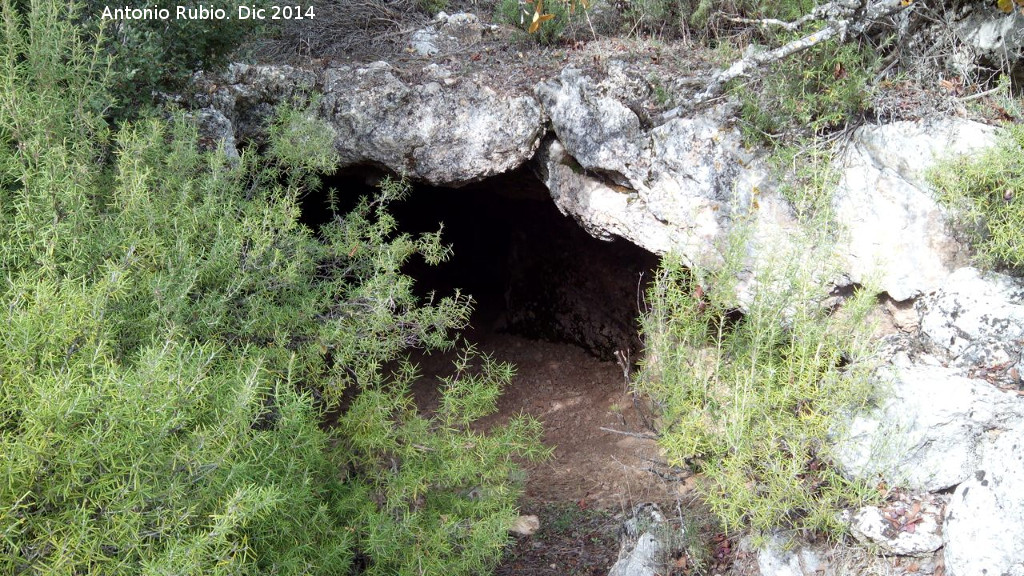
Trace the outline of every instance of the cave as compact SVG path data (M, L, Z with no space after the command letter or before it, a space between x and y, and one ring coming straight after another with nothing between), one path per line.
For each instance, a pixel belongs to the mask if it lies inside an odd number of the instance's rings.
M432 267L416 256L403 270L415 279L418 297L452 295L457 289L473 297L475 304L470 333L507 332L531 339L570 343L603 360L616 359L616 352L634 358L640 354L638 323L645 287L658 263L657 256L624 240L604 241L591 237L571 218L560 213L542 183L526 168L459 188L415 185L409 197L390 206L402 232L416 234L435 231L443 224L442 240L453 248L450 260ZM341 211L361 195L374 193L371 183L381 176L370 170L349 170L324 179L324 187L336 189ZM307 197L302 208L306 223L315 226L330 217L324 194Z
M482 431L525 413L543 424L543 444L555 448L552 460L527 466L524 499L534 502L570 502L618 510L636 500L669 501L676 496L679 483L651 474L652 466L662 466L659 446L652 438L651 409L632 392L631 373L642 354L638 322L647 285L655 273L659 257L624 240L604 241L589 236L574 219L560 213L542 182L525 168L458 188L415 185L408 198L390 205L401 233L435 232L443 222L442 240L453 248L451 259L437 266L429 266L417 255L402 270L413 278L419 297L452 295L457 289L475 299L473 317L461 337L480 352L514 367L515 374L497 400L496 412L473 424ZM326 189L335 188L338 212L350 210L360 196L371 194L382 173L366 168L350 169L324 179L324 192L303 199L303 221L314 228L330 219ZM427 414L437 408L443 383L466 346L461 345L448 352L409 350L409 358L419 375L410 388L417 407Z

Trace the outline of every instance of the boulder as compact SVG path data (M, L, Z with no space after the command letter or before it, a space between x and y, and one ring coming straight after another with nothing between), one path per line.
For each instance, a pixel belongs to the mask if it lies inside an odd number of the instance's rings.
M206 150L221 150L231 163L237 162L240 158L234 133L234 127L231 121L219 111L213 108L205 108L200 110L193 115L198 125L199 144Z
M993 430L1010 428L1024 417L1024 403L1016 394L998 390L983 380L968 378L955 369L939 366L910 365L889 367L879 371L879 384L888 390L884 405L872 413L855 417L845 437L836 447L837 461L849 476L874 482L881 478L889 485L924 491L937 491L951 488L970 478L979 468L981 458Z
M765 183L768 175L759 165L759 155L744 148L738 131L729 125L729 107L713 108L693 117L675 118L650 128L639 113L622 101L629 91L616 83L616 75L600 83L573 69L564 69L559 78L537 86L536 93L550 119L554 140L547 141L538 159L540 175L560 210L578 221L590 234L602 238L621 237L659 255L674 249L690 262L712 264L719 260L720 243L736 219L754 220L756 229L771 233L793 227L789 208Z
M340 67L327 69L324 74L320 112L337 130L336 147L344 165L374 163L434 185L460 185L509 171L521 165L534 154L544 133L540 106L530 97L507 98L470 78L441 77L422 83L408 83L386 65L381 63L362 68Z
M952 63L964 75L978 72L977 68L984 67L987 74L990 70L993 64L1002 65L1010 69L1024 57L1024 14L1016 9L1005 15L994 4L982 4L965 5L964 15L954 26L959 42L952 57Z
M1007 387L1019 387L1024 367L1022 352L1024 345L1024 281L996 273L983 273L973 268L963 268L952 274L941 288L919 299L915 306L920 318L920 329L924 347L934 353L942 355L954 366L965 369L977 376Z
M975 472L957 487L947 508L944 530L946 567L949 576L1004 575L1024 576L1024 500L1021 496L1024 492L1024 424L1019 421L1014 429L1003 431L993 430L987 434L995 437L987 446Z
M978 123L949 118L928 121L900 122L878 126L864 126L854 133L850 142L834 161L834 167L840 175L833 202L836 220L846 233L839 243L838 251L851 282L863 283L871 279L897 301L906 300L938 287L959 263L961 247L948 228L946 211L937 202L927 183L927 171L938 161L956 155L968 154L993 145L996 137L994 129Z
M906 556L929 556L943 546L940 507L926 500L919 499L908 506L901 502L896 502L885 510L872 506L864 507L854 515L851 524L851 532L858 541L875 544L883 554Z
M549 118L555 139L546 142L539 157L540 174L560 210L572 216L595 237L623 237L657 254L676 249L691 263L715 264L720 241L737 222L753 223L754 238L771 242L750 242L749 256L754 262L771 259L760 251L778 252L796 228L791 207L775 191L761 162L761 152L746 150L730 121L731 109L725 105L649 128L612 82L614 75L598 82L576 70L566 68L558 78L539 85L535 91ZM837 228L842 229L835 252L842 272L834 281L839 284L875 282L896 301L904 301L938 287L961 262L963 249L948 228L946 211L937 202L927 182L927 171L940 160L978 151L996 143L994 128L955 118L860 127L837 155L833 166L841 176L832 201Z
M818 551L809 546L791 546L783 538L775 537L757 551L757 564L761 576L808 576L821 573L825 568L824 556Z
M285 65L251 65L234 63L221 75L199 73L193 78L194 100L197 106L215 109L233 124L236 139L240 141L265 139L269 120L273 115L276 107L298 95L307 94L316 89L318 82L317 75L312 71Z

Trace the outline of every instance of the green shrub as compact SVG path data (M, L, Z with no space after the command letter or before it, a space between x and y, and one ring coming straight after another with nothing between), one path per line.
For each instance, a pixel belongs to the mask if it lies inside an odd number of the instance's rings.
M840 430L843 416L872 401L873 392L868 380L869 328L864 320L874 301L868 291L861 290L834 312L822 304L830 294L821 281L833 271L820 265L830 260L822 234L811 234L790 247L758 251L767 258L752 269L753 283L742 314L736 295L751 237L743 232L734 232L723 247L724 265L687 268L678 256L667 256L647 296L652 308L642 321L647 356L635 385L652 397L661 409L661 443L671 464L690 463L705 474L700 493L728 531L751 528L756 534L777 529L821 530L833 534L843 529L835 514L841 507L863 501L871 490L842 478L832 467L827 438Z
M998 145L973 158L966 157L942 164L931 172L930 179L945 204L953 208L958 224L972 244L979 264L991 268L1003 268L1019 274L1024 270L1024 160L1024 126L1009 125Z
M780 145L802 135L815 135L841 126L851 118L864 111L868 105L870 95L869 84L878 59L874 51L851 43L840 43L830 40L774 64L747 83L736 85L735 90L741 101L741 130L746 141L775 145Z
M624 25L630 30L638 30L648 32L657 32L665 29L673 30L675 25L685 20L691 10L691 0L632 0L624 5L622 16Z
M791 143L777 147L769 158L769 162L778 185L778 190L793 208L794 214L799 221L812 225L827 227L830 220L833 196L832 192L839 180L839 172L832 165L834 151L832 146L812 137L798 137Z
M469 425L493 410L499 389L511 376L511 368L469 351L441 392L441 409L429 416L417 413L411 399L412 366L386 374L409 347L444 348L455 344L454 330L466 325L470 302L459 295L425 303L415 300L401 264L418 254L435 263L450 253L435 233L415 238L399 233L386 207L409 190L394 180L316 234L299 223L299 199L333 160L315 147L326 130L305 111L284 108L274 120L268 156L245 151L237 161L198 150L196 128L182 118L126 124L113 134L104 119L103 59L83 47L60 2L39 2L20 24L4 0L0 33L0 264L5 276L0 288L0 553L0 572L12 574L340 574L358 568L370 574L471 574L485 571L501 554L519 490L515 461L543 456L538 423L522 416L483 435ZM336 426L326 426L326 412L338 418Z
M688 17L688 22L695 28L700 29L713 23L717 16L724 15L729 15L755 19L764 19L768 18L786 21L793 21L808 13L819 3L815 0L773 0L768 2L755 0L728 0L724 2L713 2L709 0L695 0L695 5L691 10Z
M118 118L135 118L137 113L153 103L153 91L174 91L180 89L194 71L213 70L225 64L230 53L248 38L263 33L265 26L262 20L238 18L238 6L268 6L261 0L254 2L235 0L215 3L189 0L166 4L135 0L114 5L102 0L79 0L69 4L68 18L73 19L84 37L97 42L98 56L110 57L111 93L115 101L109 102L111 114ZM167 14L146 15L142 18L114 19L115 10L166 8ZM23 17L41 0L12 0L11 6ZM185 10L185 16L200 8L223 10L223 19L195 12L195 17L178 18L178 9Z

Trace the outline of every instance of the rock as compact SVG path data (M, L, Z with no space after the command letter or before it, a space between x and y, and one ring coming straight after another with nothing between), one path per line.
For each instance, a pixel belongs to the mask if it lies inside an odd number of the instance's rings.
M539 518L535 515L520 515L509 530L509 532L521 536L531 536L539 530L540 526Z
M480 23L479 17L474 14L462 12L450 15L444 14L443 12L438 14L437 20L442 23L441 32L448 37L453 39L462 44L468 44L480 41L484 32L489 29Z
M410 48L416 55L427 57L432 56L438 53L439 49L437 45L438 39L438 32L428 29L422 29L414 32L410 40Z
M757 551L757 563L761 576L806 576L813 575L824 569L822 557L817 551L805 546L789 549L781 538L776 537L765 546Z
M879 372L879 378L888 395L884 405L873 413L854 418L845 438L836 447L837 462L849 476L875 482L879 477L891 486L900 486L915 490L936 491L953 487L971 477L978 468L982 453L992 430L1005 429L1024 416L1024 403L1014 394L1001 391L982 380L967 378L955 369L939 366L911 365L885 368Z
M423 83L408 83L384 61L362 66L336 66L316 73L287 66L250 66L234 64L221 79L200 75L195 82L197 104L214 107L235 124L236 138L261 142L266 136L266 122L275 106L297 95L322 94L317 112L336 129L335 145L343 165L378 164L414 179L437 185L461 185L508 171L525 163L535 153L544 131L540 106L532 97L506 97L468 77L450 83L437 67L431 69Z
M268 119L272 117L276 106L299 94L307 94L316 88L317 78L313 72L285 65L277 66L254 66L243 64L231 64L223 75L216 76L201 72L193 78L193 86L197 92L194 98L197 106L213 108L230 120L234 127L236 140L265 140Z
M609 178L614 184L635 189L641 186L646 166L640 150L649 144L640 139L641 125L638 115L617 99L605 95L603 89L579 70L568 68L563 70L558 80L542 83L536 89L536 93L551 121L553 131L566 150L583 169L597 172Z
M993 62L1001 63L1009 69L1024 56L1024 15L1018 10L1014 10L1009 14L1004 14L994 5L981 5L970 6L965 17L956 23L955 27L960 44L958 52L969 51L965 54L957 54L955 59L962 61L961 72L972 73L974 67L984 66L989 70Z
M753 217L756 239L772 241L752 243L749 256L753 261L767 261L796 230L791 208L769 184L758 153L745 150L737 132L730 127L730 108L723 106L647 129L641 117L624 101L630 92L641 90L611 76L600 83L575 70L566 68L557 79L540 84L536 90L557 140L547 142L539 157L540 174L560 210L576 219L591 234L600 237L622 237L653 252L679 251L687 261L713 266L717 257L716 248L735 222ZM841 174L833 205L838 227L846 231L835 250L842 263L841 284L863 283L873 279L898 302L938 287L958 264L962 249L947 228L946 210L938 205L926 181L927 172L938 160L983 149L996 143L994 128L956 119L934 119L929 122L900 122L883 126L867 126L856 131L849 146L837 156L834 166Z
M438 185L462 184L508 171L524 163L536 150L543 132L540 106L530 97L507 98L467 77L452 85L442 83L408 84L387 68L379 66L368 68L331 68L325 71L321 112L338 130L337 145L343 164L377 163L414 178Z
M944 531L946 568L949 576L1004 575L1024 575L1024 500L1021 496L1024 492L1024 425L1019 420L1015 428L1001 433L994 431L989 434L996 436L986 449L976 471L956 489L947 508Z
M624 523L622 543L618 559L609 572L609 576L655 576L664 573L666 559L672 548L672 542L665 542L664 538L670 538L675 529L666 522L656 504L642 504L637 506L632 517Z
M900 502L887 506L885 513L877 507L872 506L864 507L854 515L851 524L851 531L858 541L874 543L885 554L907 556L928 556L944 545L939 519L942 509L927 500L923 501L919 499L908 506Z
M680 234L649 211L645 202L637 191L624 187L613 187L603 180L586 172L557 139L546 142L538 156L541 178L550 191L555 204L562 213L572 217L592 236L608 240L617 237L625 238L655 253L664 254L680 241Z
M873 278L895 300L902 301L939 287L956 265L961 248L947 228L945 210L938 205L926 182L926 171L942 158L975 152L995 144L995 129L978 123L946 118L927 122L900 122L879 126L865 126L855 132L850 143L833 164L841 176L834 195L835 218L847 234L837 247L851 281L859 284Z
M218 110L211 108L204 108L194 115L198 124L199 140L200 144L204 149L211 150L222 149L224 154L231 162L235 162L239 159L239 155L232 122Z
M648 532L643 532L636 540L631 549L625 552L625 557L620 552L620 558L611 568L608 576L656 576L660 573L662 550L660 543L654 535Z
M1024 345L1024 282L1001 274L980 272L972 268L963 268L955 272L947 279L942 288L919 299L915 306L920 317L921 334L926 348L947 357L951 365L967 369L977 375L1006 386L1016 386L1024 369L1021 350Z
M899 330L908 333L912 333L919 329L920 319L918 313L914 307L914 302L896 302L890 298L886 298L883 303L884 308L892 323Z
M538 159L540 174L560 210L576 219L590 234L602 238L621 237L658 255L674 249L690 261L712 264L720 258L717 244L728 230L733 216L748 214L758 195L756 220L767 229L783 229L791 223L786 206L763 185L767 175L762 169L752 167L758 156L744 149L738 131L728 126L729 111L726 107L713 108L698 116L674 119L646 130L636 112L619 100L635 88L621 84L613 86L598 83L576 70L566 68L559 78L542 84L535 90L548 115L557 140L547 142Z
M475 14L467 13L458 13L450 15L442 11L436 15L431 26L415 31L411 38L408 50L422 57L432 57L443 50L448 51L456 49L463 44L470 44L480 41L485 30L489 29L481 24L480 20Z

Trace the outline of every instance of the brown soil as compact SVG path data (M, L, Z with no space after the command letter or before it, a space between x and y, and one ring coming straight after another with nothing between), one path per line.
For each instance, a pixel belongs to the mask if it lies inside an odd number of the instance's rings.
M480 350L517 367L517 375L498 401L498 412L478 423L484 428L503 422L522 412L539 419L544 427L544 443L555 448L551 460L527 467L526 498L539 501L575 503L579 507L627 511L640 502L674 502L689 490L681 472L667 466L648 426L649 412L628 390L621 367L613 362L603 362L572 345L531 340L510 334L473 331L470 338ZM423 377L417 384L416 394L418 403L428 410L436 405L438 377L450 374L457 352L421 356L418 360Z
M472 330L467 337L480 351L516 366L517 374L498 402L498 412L479 423L484 428L501 423L522 412L536 417L544 426L544 443L555 448L551 460L527 466L527 478L520 513L537 515L542 523L539 531L529 538L517 538L497 574L605 575L617 557L619 527L635 505L644 502L659 502L665 510L675 510L678 502L691 491L692 478L680 470L667 466L648 426L649 410L628 391L622 369L614 362L602 362L574 345L531 340L515 335ZM423 376L413 391L421 408L429 411L438 404L438 378L450 374L457 352L426 354L415 359Z

